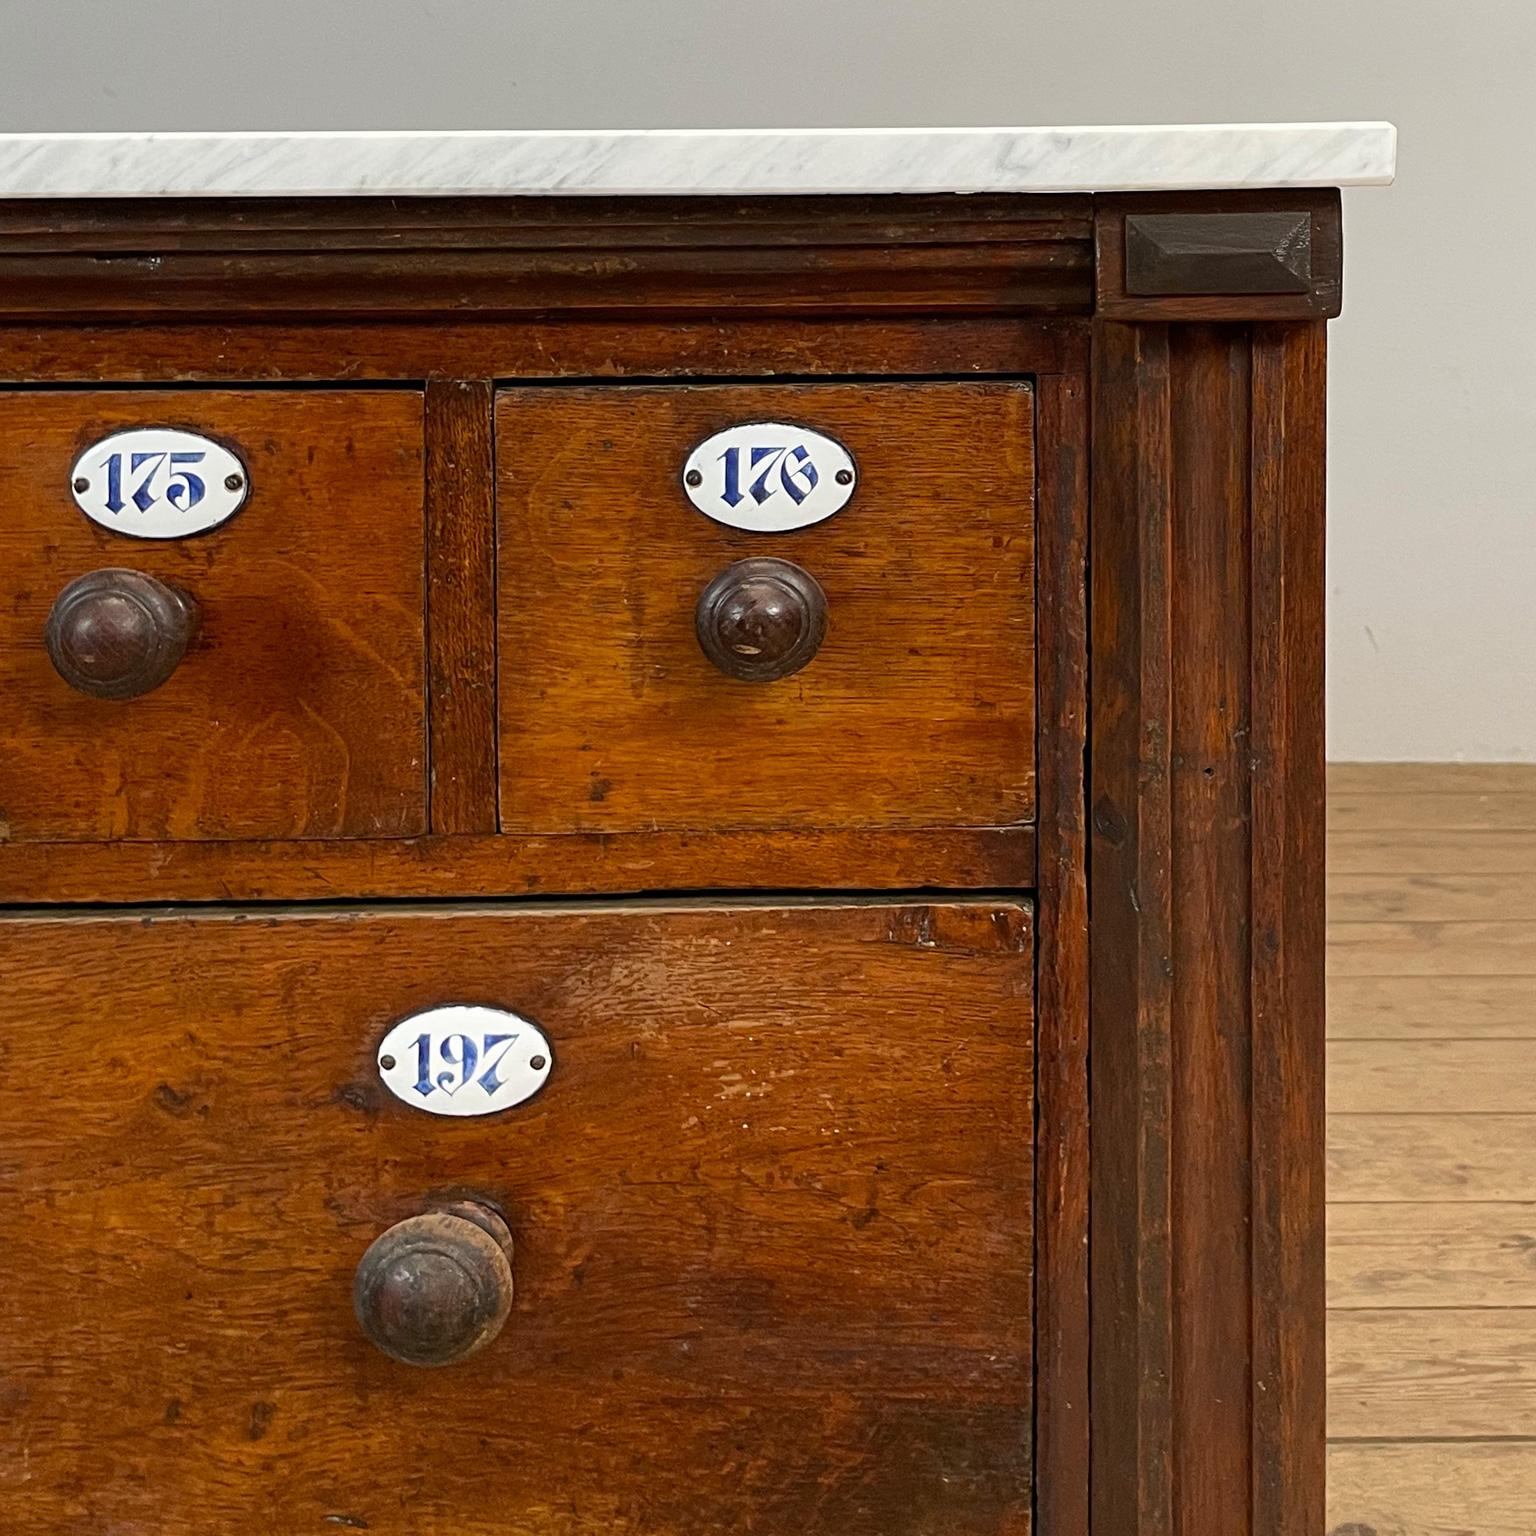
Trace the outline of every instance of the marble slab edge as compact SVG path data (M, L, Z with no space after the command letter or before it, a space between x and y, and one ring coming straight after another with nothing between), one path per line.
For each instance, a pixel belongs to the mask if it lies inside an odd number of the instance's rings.
M1396 129L1386 122L1035 128L744 129L722 130L0 134L0 198L269 197L524 195L776 195L922 193L1057 193L1386 185L1395 173Z

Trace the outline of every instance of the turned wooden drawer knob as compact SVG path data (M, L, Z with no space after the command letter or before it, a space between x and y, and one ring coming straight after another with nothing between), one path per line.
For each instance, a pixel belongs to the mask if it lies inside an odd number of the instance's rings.
M825 635L828 603L820 584L803 568L778 558L750 558L732 565L715 577L702 592L695 611L698 641L709 660L726 675L746 681L773 681L798 671L814 657Z
M442 1366L464 1359L494 1340L508 1317L513 1299L512 1239L504 1220L489 1207L466 1201L403 1220L379 1235L360 1260L354 1282L354 1308L363 1331L382 1352L401 1362L421 1366Z
M70 686L83 693L100 699L125 699L145 694L165 683L180 662L197 627L197 607L190 597L150 576L133 570L110 568L92 572L65 585L52 606L44 638L55 669Z

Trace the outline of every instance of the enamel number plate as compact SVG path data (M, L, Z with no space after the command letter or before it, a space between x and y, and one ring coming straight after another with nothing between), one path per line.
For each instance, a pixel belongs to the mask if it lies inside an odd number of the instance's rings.
M71 471L71 490L78 507L94 522L116 533L144 539L176 539L205 532L229 520L245 502L250 485L247 470L235 453L208 438L175 428L138 428L117 433L91 445L77 459Z
M416 1013L396 1023L381 1040L376 1057L381 1078L388 1090L404 1103L436 1115L462 1117L492 1114L528 1100L542 1088L552 1068L551 1044L537 1026L515 1013L480 1005L447 1005Z
M725 429L704 440L690 454L683 468L683 488L695 507L717 522L744 530L767 533L794 530L828 519L847 504L856 487L857 471L850 453L833 439L805 427L772 422L743 424Z

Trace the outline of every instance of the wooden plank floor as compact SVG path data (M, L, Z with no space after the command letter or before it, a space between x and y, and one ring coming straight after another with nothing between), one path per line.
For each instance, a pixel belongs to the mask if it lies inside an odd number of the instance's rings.
M1329 1536L1532 1536L1536 1531L1536 765L1334 765L1329 786Z

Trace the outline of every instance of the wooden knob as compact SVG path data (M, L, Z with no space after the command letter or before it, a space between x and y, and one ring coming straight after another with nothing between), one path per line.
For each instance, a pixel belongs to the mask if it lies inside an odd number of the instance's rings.
M733 564L714 578L701 594L696 610L696 632L702 649L711 662L725 674L745 681L773 681L799 671L814 657L825 635L828 603L822 587L809 572L790 562L775 558L751 558Z
M495 1339L509 1315L513 1297L512 1239L504 1220L487 1206L465 1201L401 1221L380 1235L363 1255L354 1277L354 1309L363 1331L378 1348L397 1361L418 1366L443 1366L470 1356Z
M145 694L165 683L180 662L197 627L197 607L190 597L148 575L133 570L112 568L92 572L65 585L52 606L44 638L55 669L70 686L83 693L100 699L125 699Z

